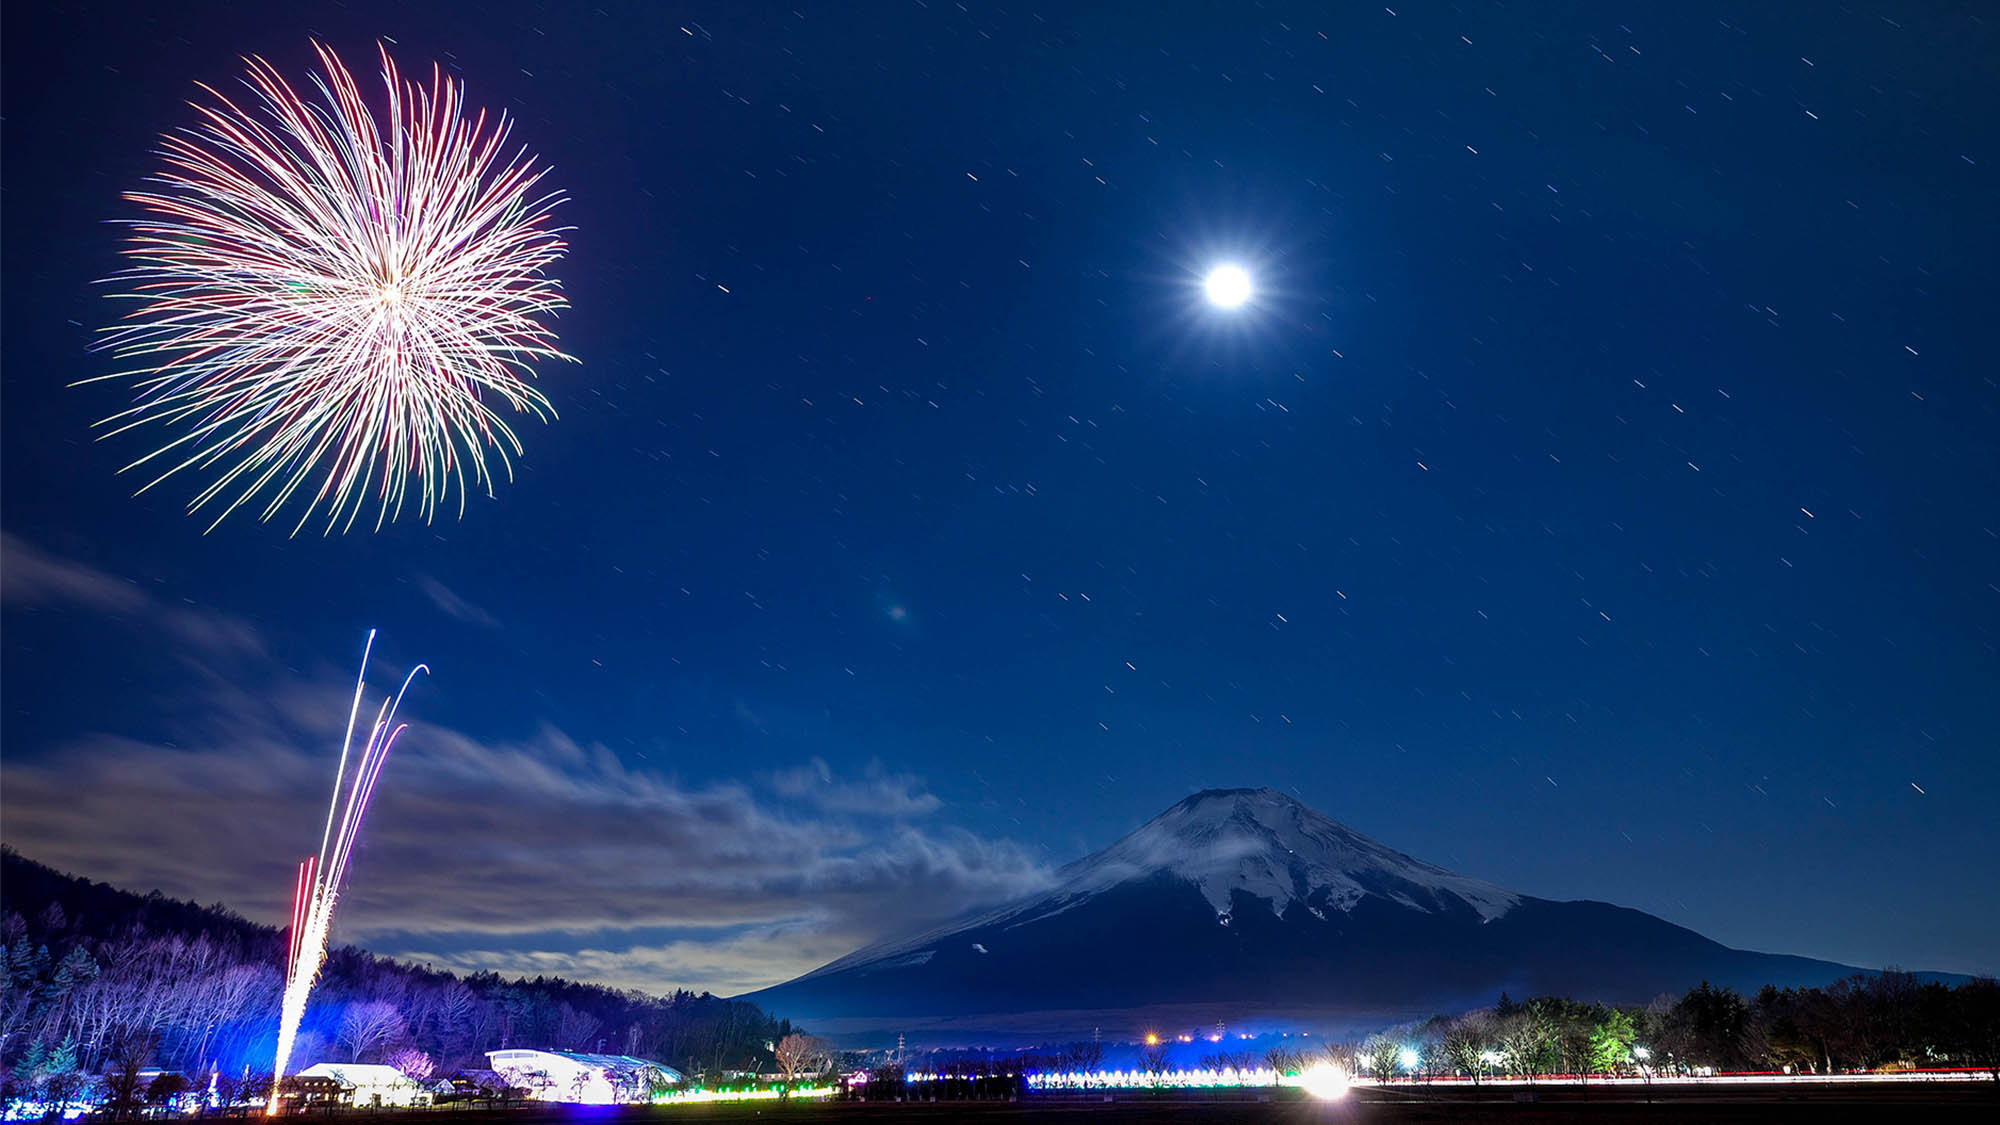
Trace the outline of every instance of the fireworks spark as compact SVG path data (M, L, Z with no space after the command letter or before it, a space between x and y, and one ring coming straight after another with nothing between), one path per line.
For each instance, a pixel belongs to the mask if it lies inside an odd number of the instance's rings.
M371 630L365 647L319 853L303 860L298 868L272 1087L267 1114L279 1112L279 1090L313 984L326 958L333 913L361 824L387 756L408 724L395 721L404 694L418 673L429 671L422 663L411 670L394 696L383 700L359 757L351 753L352 741L365 690L367 665L376 631Z
M219 506L212 527L257 496L266 521L297 497L305 505L293 534L323 509L328 531L349 529L373 501L376 529L401 515L409 494L426 523L455 495L461 516L471 487L493 494L492 453L509 479L522 444L494 405L547 420L555 410L531 381L535 361L572 358L558 350L550 319L568 304L546 270L564 255L563 228L549 225L561 192L534 194L547 171L523 150L506 150L511 121L466 109L463 86L434 66L428 86L404 81L384 48L380 56L388 110L379 120L337 55L315 43L324 74L312 76L318 99L302 98L271 64L250 57L243 105L204 85L214 105L193 104L201 123L164 138L164 170L126 198L147 213L129 222L128 267L114 278L139 305L95 345L136 367L94 379L131 381L136 403L100 423L108 436L155 424L183 432L127 467L155 473L141 493L186 470L209 479L189 502L190 513Z

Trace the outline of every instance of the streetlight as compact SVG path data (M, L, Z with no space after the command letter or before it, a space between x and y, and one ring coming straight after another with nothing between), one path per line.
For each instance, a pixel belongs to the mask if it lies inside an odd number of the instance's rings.
M1653 1068L1648 1063L1651 1057L1651 1051L1643 1046L1633 1046L1632 1053L1634 1057L1640 1064L1639 1068L1644 1079L1647 1091L1647 1102L1651 1105L1651 1090L1654 1074Z

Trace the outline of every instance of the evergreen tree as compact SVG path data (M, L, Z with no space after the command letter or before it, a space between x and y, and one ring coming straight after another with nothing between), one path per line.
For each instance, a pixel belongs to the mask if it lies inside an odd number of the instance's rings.
M15 1066L14 1073L15 1080L24 1088L32 1089L40 1082L47 1059L47 1047L38 1037L30 1043Z
M47 972L51 960L47 945L33 945L24 935L15 942L10 955L10 960L20 986L26 987L38 980Z
M43 999L48 1002L58 1001L69 995L72 990L95 979L99 974L99 966L94 957L80 945L72 948L57 967L44 990Z
M1627 1012L1612 1008L1595 1027L1590 1040L1589 1057L1590 1069L1595 1072L1610 1073L1622 1068L1629 1058L1632 1045L1636 1035L1633 1019Z

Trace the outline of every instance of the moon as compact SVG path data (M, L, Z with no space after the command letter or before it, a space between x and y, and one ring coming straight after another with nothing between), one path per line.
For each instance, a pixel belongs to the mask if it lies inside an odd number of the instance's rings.
M1231 264L1215 267L1204 279L1204 291L1211 304L1223 309L1234 309L1246 303L1254 293L1250 275L1241 267Z

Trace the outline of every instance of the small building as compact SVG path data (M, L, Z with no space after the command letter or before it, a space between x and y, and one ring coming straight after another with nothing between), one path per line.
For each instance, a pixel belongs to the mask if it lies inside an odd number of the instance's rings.
M343 1102L360 1107L406 1107L430 1104L430 1091L392 1066L373 1064L343 1063L318 1063L298 1071L297 1077L303 1082L313 1080L329 1080L339 1085Z
M629 1056L531 1049L506 1049L486 1052L493 1070L502 1075L510 1086L525 1090L532 1100L594 1105L650 1103L655 1093L684 1083L683 1074L663 1064Z
M278 1095L281 1113L301 1112L311 1106L332 1106L341 1104L348 1098L349 1090L337 1080L326 1075L305 1076L294 1074L285 1077L279 1084ZM224 1109L232 1109L239 1105L252 1104L241 1101L225 1105L212 1090L208 1096L211 1104Z

